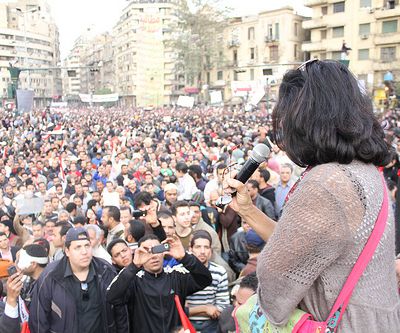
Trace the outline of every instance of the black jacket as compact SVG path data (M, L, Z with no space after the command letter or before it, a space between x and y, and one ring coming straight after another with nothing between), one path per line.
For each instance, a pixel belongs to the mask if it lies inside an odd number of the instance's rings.
M32 333L60 333L64 332L73 333L83 333L78 331L76 309L73 297L66 288L67 284L64 275L67 264L67 256L62 259L54 262L48 265L39 278L33 290L32 301L30 307L30 311L29 326ZM96 280L98 284L99 296L101 300L104 321L106 325L105 332L110 333L126 333L128 330L127 308L123 306L113 306L106 302L105 292L107 287L116 275L114 268L105 261L101 259L93 257L92 260L96 276Z
M0 332L3 333L19 333L20 331L20 319L18 318L12 318L7 316L4 312L5 307L5 303L1 302L0 303Z
M242 231L237 231L231 238L229 242L230 247L229 254L229 264L236 273L240 275L240 273L247 263L249 256L246 246L245 233Z
M163 333L170 333L180 322L179 316L175 305L174 298L175 294L179 296L183 308L186 297L206 287L211 284L212 278L209 271L197 258L192 255L186 254L179 265L169 270L165 270L158 274L152 274L143 270L138 268L133 264L123 269L115 280L109 285L107 293L107 301L113 304L129 304L132 311L129 315L135 326L131 328L131 332L140 333L148 333L152 332Z
M20 248L15 246L11 246L10 249L11 255L14 263L16 260L16 256L17 252L21 249ZM0 254L0 258L2 258L1 253Z

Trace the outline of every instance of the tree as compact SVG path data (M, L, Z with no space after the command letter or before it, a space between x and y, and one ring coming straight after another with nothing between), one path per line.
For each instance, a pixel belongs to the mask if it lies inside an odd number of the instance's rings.
M192 0L190 4L185 0L181 0L176 10L177 22L170 27L173 32L171 40L166 41L166 45L171 47L176 53L176 73L184 76L187 85L200 85L205 82L205 78L202 78L202 72L211 70L215 65L220 66L224 64L223 53L223 31L227 23L227 16L230 12L230 9L226 7L221 7L218 0Z

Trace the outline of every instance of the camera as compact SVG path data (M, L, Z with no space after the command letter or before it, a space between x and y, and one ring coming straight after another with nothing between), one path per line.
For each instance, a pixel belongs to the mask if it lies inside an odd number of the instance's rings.
M132 213L132 216L136 219L138 219L139 218L147 215L147 211L138 210L134 210Z
M224 195L222 196L221 196L216 200L215 205L216 206L221 209L223 209L229 204L232 202L232 196L228 195Z
M163 244L162 244L152 247L151 249L151 253L154 254L158 254L169 251L170 247L171 246L167 243Z

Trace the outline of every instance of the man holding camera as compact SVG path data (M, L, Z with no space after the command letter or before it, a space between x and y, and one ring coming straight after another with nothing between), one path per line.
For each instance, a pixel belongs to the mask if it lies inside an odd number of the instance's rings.
M177 294L183 307L187 296L205 288L211 283L212 279L210 272L195 256L186 253L179 238L175 235L161 244L157 236L149 234L139 241L139 247L135 252L133 263L123 269L110 285L107 291L107 301L113 304L130 304L134 310L131 314L133 323L135 323L135 333L142 333L154 332L167 333L174 329L179 323L179 315L174 302L174 298ZM164 254L170 255L182 264L173 268L163 270L163 260Z

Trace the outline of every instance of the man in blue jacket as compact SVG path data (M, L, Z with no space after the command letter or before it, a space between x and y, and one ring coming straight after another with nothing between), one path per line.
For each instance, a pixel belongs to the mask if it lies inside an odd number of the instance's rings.
M77 333L116 333L129 331L126 307L118 305L112 306L106 302L105 293L107 287L116 275L114 268L103 260L92 256L92 250L87 232L84 228L72 228L66 233L65 252L65 257L48 265L41 275L34 288L31 303L29 325L32 333L62 332Z

